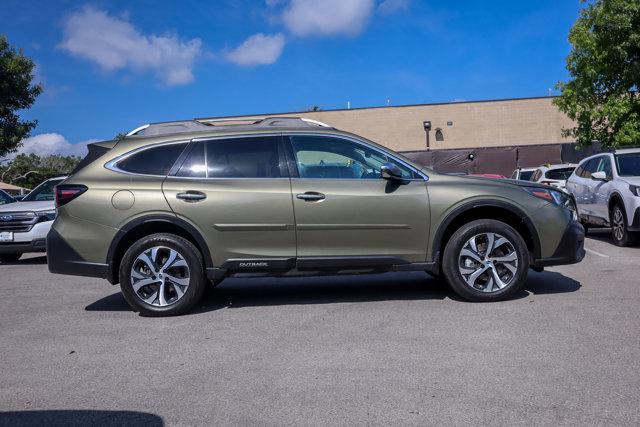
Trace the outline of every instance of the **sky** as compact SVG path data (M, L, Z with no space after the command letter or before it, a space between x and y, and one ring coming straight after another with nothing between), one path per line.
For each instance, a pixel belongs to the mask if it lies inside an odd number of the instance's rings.
M579 0L512 1L508 0L257 0L179 1L157 0L121 1L3 0L0 10L0 31L37 63L36 78L45 89L32 108L20 114L39 123L21 152L83 154L87 142L110 139L146 123L200 117L300 111L315 105L325 109L379 106L524 97L546 96L558 81L568 79L564 61L570 49L566 36L579 13Z

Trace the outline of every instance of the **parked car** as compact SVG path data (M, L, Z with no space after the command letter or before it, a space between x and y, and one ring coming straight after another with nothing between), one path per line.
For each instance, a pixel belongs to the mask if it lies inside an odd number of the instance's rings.
M546 165L538 167L531 176L530 181L546 185L550 185L561 189L565 188L567 179L574 171L577 165L573 164L558 164L556 165Z
M640 232L640 149L620 149L613 152L594 155L583 160L567 181L567 190L571 192L575 198L581 220L586 227L595 226L611 227L612 231L613 242L619 246L627 246L635 240Z
M535 172L536 168L518 168L513 171L513 172L510 178L518 180L529 181L534 172Z
M12 203L15 203L16 201L13 197L4 191L2 190L0 190L0 205L4 205Z
M21 201L8 204L0 205L0 262L10 262L18 260L23 253L36 252L44 252L46 248L45 240L56 214L54 199L54 186L63 181L65 177L60 177L45 181L39 185Z
M135 130L122 140L91 145L82 167L56 188L58 215L47 238L49 270L56 273L101 277L119 285L130 307L147 315L172 315L186 312L201 298L207 278L215 284L230 275L294 275L420 271L443 276L458 294L471 301L503 300L522 288L529 268L580 262L584 255L584 235L571 196L544 186L517 181L443 175L424 168L397 153L358 136L314 122L293 118L267 118L248 125L227 125L205 120L155 124Z

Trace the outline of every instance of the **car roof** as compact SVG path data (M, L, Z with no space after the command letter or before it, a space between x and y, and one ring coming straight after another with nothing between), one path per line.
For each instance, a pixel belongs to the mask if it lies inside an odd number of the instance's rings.
M621 149L617 149L613 152L616 154L625 154L636 153L640 153L640 148L636 147L637 148L629 148Z

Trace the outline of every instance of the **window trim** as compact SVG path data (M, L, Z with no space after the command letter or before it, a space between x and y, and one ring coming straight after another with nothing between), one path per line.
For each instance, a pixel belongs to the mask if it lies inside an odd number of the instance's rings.
M288 156L293 156L288 161L291 169L292 165L295 169L295 174L290 171L291 179L306 179L331 180L354 181L359 181L372 182L377 180L368 179L364 180L361 178L301 178L299 174L298 167L290 138L294 136L332 137L346 140L355 143L392 159L410 170L422 178L415 178L405 180L407 181L414 181L429 182L429 176L398 158L387 152L358 139L344 135L332 133L297 132L295 133L287 133L283 134L285 142L288 146L287 152ZM382 177L380 180L384 180Z
M178 141L173 141L150 144L137 148L121 155L105 163L104 167L109 170L120 173L137 176L152 177L164 178L172 172L175 165L182 157L184 153L189 147L191 144L191 140L180 140ZM124 170L118 167L118 163L134 155L146 150L167 145L175 145L178 144L186 144L180 155L176 157L173 164L169 169L168 173L163 175L138 173Z

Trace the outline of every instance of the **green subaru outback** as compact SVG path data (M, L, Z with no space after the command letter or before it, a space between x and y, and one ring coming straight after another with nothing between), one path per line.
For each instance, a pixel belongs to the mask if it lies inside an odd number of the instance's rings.
M152 124L138 128L122 140L91 144L88 156L56 190L58 215L47 238L48 263L50 272L104 278L120 287L131 308L147 315L173 315L187 312L201 298L208 282L215 285L228 276L274 276L422 271L444 278L458 295L470 301L493 301L505 299L523 287L529 268L579 262L584 256L584 231L577 219L573 198L559 190L527 182L442 175L424 168L390 150L358 136L337 130L319 122L296 118L269 118L247 123L224 124L213 119Z

